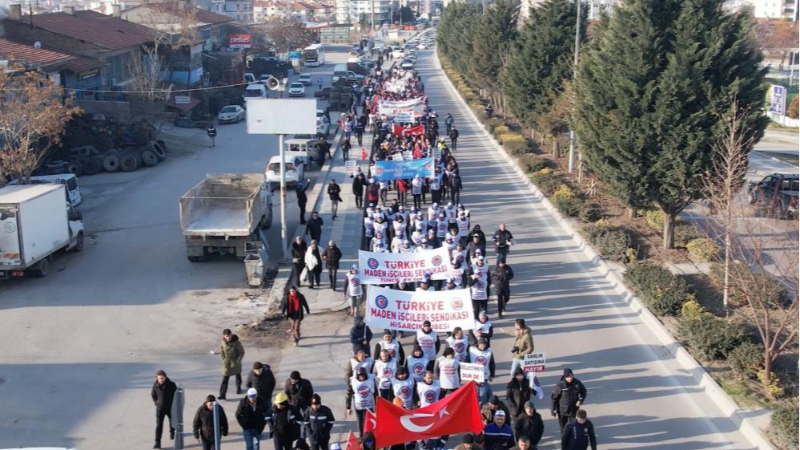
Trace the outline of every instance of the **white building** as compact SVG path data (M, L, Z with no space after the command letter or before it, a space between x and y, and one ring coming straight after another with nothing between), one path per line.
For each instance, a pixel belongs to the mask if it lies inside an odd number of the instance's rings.
M581 6L584 8L588 8L588 20L599 20L605 11L609 14L613 13L613 8L618 5L623 3L623 0L592 0L588 1L582 1ZM523 21L527 19L529 15L529 10L531 7L536 8L547 0L522 0L522 6L520 12L520 17Z
M780 18L798 21L798 0L753 0L753 13L756 18Z
M391 5L390 0L336 0L336 10L335 14L337 23L359 23L362 16L369 22L373 20L373 10L375 25L377 26L383 21L388 21L389 19Z
M196 0L195 2L197 7L218 14L225 15L241 23L246 24L254 23L254 12L252 0Z

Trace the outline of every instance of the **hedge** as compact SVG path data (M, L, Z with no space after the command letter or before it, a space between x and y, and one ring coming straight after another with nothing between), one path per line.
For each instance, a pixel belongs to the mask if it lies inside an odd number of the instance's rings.
M717 258L720 252L720 248L713 239L705 238L697 238L697 239L690 240L686 246L690 259L695 262L704 262L711 261Z
M798 431L798 424L799 420L798 413L798 405L791 403L775 408L771 418L771 429L778 443L788 449L797 449L799 444Z
M519 156L518 161L523 170L528 173L537 172L542 169L546 168L546 161L541 157L537 155L529 154L526 154Z
M490 132L494 134L495 136L499 136L504 134L508 134L510 132L510 128L508 126L504 125L499 125L490 130ZM495 119L489 119L489 121L493 120Z
M729 321L715 316L709 313L704 313L698 318L681 318L679 328L679 334L686 342L693 351L693 354L705 360L724 359L745 340L745 329L741 323L734 321Z
M528 152L528 143L525 137L517 133L509 132L498 136L498 138L506 150L515 155L520 155Z
M581 207L581 202L579 199L572 197L555 197L551 199L553 204L564 216L571 217L577 217L580 211Z
M751 342L745 342L732 350L728 355L728 362L735 375L740 379L745 380L755 378L758 371L762 367L764 360L764 348Z
M489 119L484 123L489 133L495 133L496 128L505 125L504 119L496 118L497 117ZM507 132L507 128L506 126L506 130Z
M606 259L614 261L625 261L626 257L625 253L631 245L631 238L625 229L621 227L595 224L585 228L587 238L597 252Z
M678 277L662 266L650 263L636 264L626 272L625 278L629 286L654 314L662 316L674 316L679 312L687 297L687 285L684 279Z
M747 306L747 299L742 288L743 283L747 285L749 291L756 293L772 308L788 304L792 299L782 283L778 279L767 273L755 273L743 262L731 261L729 267L730 274L729 297L729 303L735 307ZM724 289L724 262L712 263L709 275L710 281L720 291Z
M603 218L603 210L601 206L595 203L587 203L583 202L581 206L581 209L579 213L579 218L583 221L589 223L595 222Z

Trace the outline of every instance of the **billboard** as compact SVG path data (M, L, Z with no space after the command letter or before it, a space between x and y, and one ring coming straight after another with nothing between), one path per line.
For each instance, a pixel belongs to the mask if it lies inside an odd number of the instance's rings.
M248 34L229 34L229 47L232 49L247 49L251 48L252 42L252 35Z

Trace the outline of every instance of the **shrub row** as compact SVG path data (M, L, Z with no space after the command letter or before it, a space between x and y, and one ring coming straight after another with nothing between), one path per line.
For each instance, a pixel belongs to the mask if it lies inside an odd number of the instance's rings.
M650 263L635 264L626 272L625 277L628 285L654 314L662 316L675 316L680 310L687 298L688 290L685 280L673 274L667 269L659 265Z
M778 279L767 273L755 273L746 263L731 261L729 266L730 280L744 280L729 285L729 303L735 307L741 307L747 305L747 295L757 294L759 298L772 308L776 308L787 305L792 299L785 287ZM711 283L719 290L724 289L724 262L712 264L709 276ZM747 292L742 288L747 284Z
M595 224L589 226L584 229L587 235L587 238L597 252L604 258L609 260L623 262L626 258L626 252L633 242L625 229L621 227L602 224Z

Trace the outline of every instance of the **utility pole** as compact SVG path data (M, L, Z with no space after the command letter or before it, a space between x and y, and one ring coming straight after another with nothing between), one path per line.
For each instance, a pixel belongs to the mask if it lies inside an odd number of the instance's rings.
M375 28L375 0L371 0L371 32L374 32Z
M576 20L576 31L575 40L573 81L576 79L578 66L580 38L581 16L581 0L576 0L576 9L577 13ZM568 172L571 173L574 171L574 166L577 137L573 128L574 126L570 128L570 143L568 163ZM573 108L573 115L574 113L574 106Z

